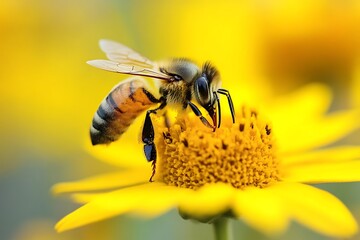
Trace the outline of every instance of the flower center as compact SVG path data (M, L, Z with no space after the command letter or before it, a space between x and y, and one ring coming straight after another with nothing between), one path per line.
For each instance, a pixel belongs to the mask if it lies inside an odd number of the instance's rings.
M243 106L242 113L236 117L236 124L228 125L225 124L214 132L203 126L199 119L186 116L180 119L168 129L164 129L163 134L157 141L158 153L159 155L156 170L156 179L169 185L187 188L196 189L206 184L221 182L229 184L236 188L243 188L247 186L265 187L267 185L279 180L278 163L274 149L274 143L272 139L273 134L270 125L260 119L257 112Z

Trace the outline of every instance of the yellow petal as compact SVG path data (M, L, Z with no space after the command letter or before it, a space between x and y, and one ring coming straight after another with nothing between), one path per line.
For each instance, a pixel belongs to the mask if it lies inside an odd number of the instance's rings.
M290 94L279 97L275 101L271 101L271 105L267 106L268 110L267 112L269 113L274 123L280 127L289 128L295 123L301 123L318 117L325 113L329 107L332 97L331 90L325 85L316 83L312 83L305 86Z
M72 192L91 191L98 190L102 190L127 186L148 182L149 178L151 174L151 169L141 168L134 169L120 172L118 172L105 174L73 182L59 183L53 186L52 192L56 194Z
M96 197L91 201L63 218L63 219L59 221L55 228L59 232L65 231L119 215L126 213L134 213L144 217L154 217L161 214L178 205L178 203L186 194L177 188L164 185L160 183L143 184L145 185L136 186L115 191L100 195Z
M274 124L274 132L276 136L280 152L284 154L304 151L326 145L335 142L353 131L360 126L358 119L359 113L355 111L344 111L342 112L336 112L317 120L309 121L300 124L292 123L290 127L285 129L284 125ZM298 114L303 114L300 110Z
M225 212L230 208L232 198L234 194L234 188L228 185L224 184L212 184L203 187L196 191L188 192L188 196L180 202L179 207L180 211L185 214L197 219L212 217Z
M127 144L123 143L124 140L120 139L119 142L115 142L108 145L104 145L90 146L90 143L84 147L88 150L88 152L98 159L107 163L120 167L141 167L146 165L146 160L143 153L143 146L137 142L137 138L127 138Z
M302 164L310 163L308 164L319 163L339 162L360 159L360 146L341 146L339 147L335 147L327 149L324 149L316 151L311 151L306 153L302 153L286 156L281 159L283 165Z
M97 193L82 193L72 194L71 197L73 201L78 203L83 204L87 203L95 199L95 198L105 194L107 193L103 193L99 192Z
M282 204L282 200L278 198L278 196L270 191L271 186L265 189L253 188L246 188L244 191L238 190L236 196L235 200L233 204L233 210L235 215L243 219L246 223L262 232L270 235L277 234L281 233L287 228L289 220L286 210Z
M272 189L273 193L276 194L283 199L283 203L291 217L300 223L322 234L334 237L349 237L355 234L358 229L357 224L352 215L342 202L328 192L316 188L308 185L296 183L283 183L275 185Z
M284 170L283 174L283 180L289 182L317 183L338 182L349 182L360 181L360 161L352 161L348 162L321 163L317 164L309 164L290 166Z

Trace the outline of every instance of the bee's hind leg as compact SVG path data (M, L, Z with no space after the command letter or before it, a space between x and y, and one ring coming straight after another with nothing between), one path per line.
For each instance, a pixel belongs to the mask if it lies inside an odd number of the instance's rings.
M152 162L153 171L151 176L149 180L151 182L153 182L153 176L155 175L157 154L156 149L156 147L154 142L154 138L155 132L154 134L154 129L150 115L152 113L156 114L158 109L159 110L166 106L166 101L163 101L159 107L155 109L147 111L143 128L142 133L142 140L144 144L144 150L145 156L148 162Z

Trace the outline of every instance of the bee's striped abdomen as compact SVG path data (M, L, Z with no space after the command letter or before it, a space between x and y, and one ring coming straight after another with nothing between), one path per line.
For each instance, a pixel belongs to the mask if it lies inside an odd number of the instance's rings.
M151 95L146 89L146 84L144 80L140 78L133 78L126 81L122 82L115 87L101 103L93 118L92 125L90 130L91 140L93 145L110 143L118 139L127 129L138 115L157 102L156 98Z

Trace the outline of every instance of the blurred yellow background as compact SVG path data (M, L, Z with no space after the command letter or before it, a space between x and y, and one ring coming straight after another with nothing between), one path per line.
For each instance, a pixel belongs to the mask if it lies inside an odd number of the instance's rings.
M35 239L211 239L212 231L211 226L184 221L174 211L158 219L147 221L126 217L121 217L67 233L56 234L53 229L55 222L76 207L69 201L51 196L49 189L55 182L79 179L100 172L110 171L111 167L103 164L86 152L84 147L88 142L88 132L92 117L102 99L114 85L126 77L97 70L85 64L87 60L105 57L98 48L98 40L102 38L112 39L123 43L154 60L171 57L187 57L200 62L211 60L220 70L225 88L227 82L237 82L238 89L231 89L234 99L238 95L250 102L254 96L248 93L256 92L263 100L291 91L304 84L314 81L328 83L336 93L332 109L360 107L360 2L355 0L311 1L287 1L283 0L269 1L179 1L111 0L47 1L43 0L13 1L5 0L0 3L0 74L1 80L0 95L1 125L0 200L0 239L28 240ZM360 204L359 184L322 185L341 198L360 221ZM327 239L294 224L288 233L278 239ZM236 236L243 239L267 239L266 237L248 228L242 222L236 222ZM342 142L360 142L355 134Z

